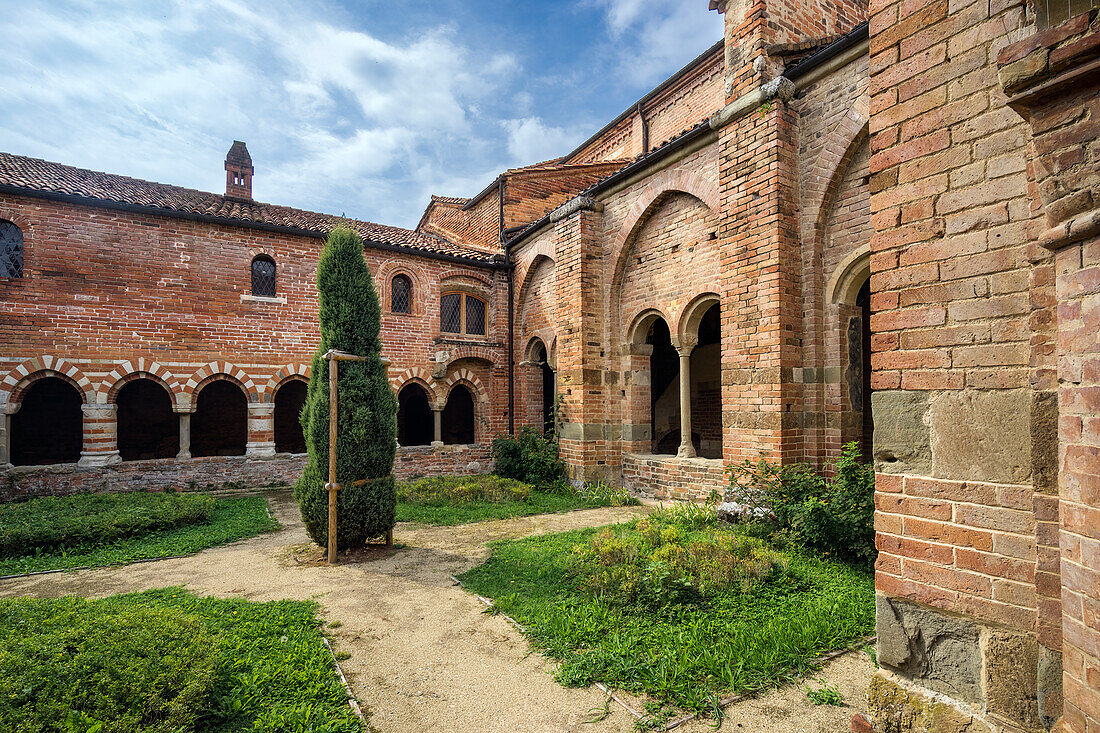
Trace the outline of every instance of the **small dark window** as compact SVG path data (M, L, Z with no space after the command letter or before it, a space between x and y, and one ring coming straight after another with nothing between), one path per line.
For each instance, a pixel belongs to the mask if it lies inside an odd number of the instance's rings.
M259 297L276 297L276 266L274 261L269 257L262 255L254 258L252 262L251 269L252 295Z
M5 220L0 220L0 277L13 278L21 278L23 274L23 247L24 243L22 231L12 222Z
M441 331L451 333L461 333L461 294L452 293L443 295L441 299Z
M484 336L486 332L486 302L474 296L461 293L449 293L443 295L441 299L441 332Z
M411 302L412 286L411 281L406 275L396 275L391 282L391 312L396 313L411 313Z
M1100 7L1100 0L1036 0L1037 22L1040 29L1054 27L1080 14L1087 13L1090 9Z

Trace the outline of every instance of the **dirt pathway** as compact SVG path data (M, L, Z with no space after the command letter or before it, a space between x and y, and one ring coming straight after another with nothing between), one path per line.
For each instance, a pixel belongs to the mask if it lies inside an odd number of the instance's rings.
M553 682L551 662L531 651L525 639L502 618L482 614L483 604L454 584L449 576L468 570L488 556L487 541L608 524L644 512L647 508L612 508L494 521L455 527L398 524L394 539L406 547L371 561L333 567L303 564L298 560L308 541L289 491L266 495L284 530L203 552L193 557L105 569L36 576L0 581L0 595L56 596L70 594L94 597L179 584L200 595L233 596L262 601L287 598L318 600L327 620L343 624L332 632L336 647L352 655L341 663L357 696L371 709L371 723L385 733L469 732L632 731L633 719L615 704L604 721L585 724L604 703L599 689L568 689ZM820 732L846 731L854 708L813 707L798 686L791 686L732 708L722 730L741 733ZM838 685L845 699L861 705L872 668L865 655L851 653L826 666L822 678ZM696 722L677 729L686 732L710 729Z

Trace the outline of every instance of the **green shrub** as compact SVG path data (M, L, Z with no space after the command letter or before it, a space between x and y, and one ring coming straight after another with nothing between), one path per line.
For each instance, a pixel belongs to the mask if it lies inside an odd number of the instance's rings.
M193 729L205 699L214 686L220 661L212 636L200 622L178 610L137 607L121 607L74 598L44 600L17 598L0 600L0 728L23 733L52 733L96 731L100 733L168 733Z
M491 474L461 477L455 476L439 476L398 483L397 496L399 501L431 506L454 506L478 502L501 503L526 501L531 495L531 487L518 481Z
M748 461L727 467L730 478L730 493L733 500L747 507L752 518L747 529L750 534L771 536L780 545L794 542L850 561L871 564L876 556L873 524L874 502L874 467L860 463L860 448L855 442L844 445L840 456L832 465L833 478L827 479L805 464L781 466L764 460L754 463Z
M370 358L364 362L343 361L338 368L339 405L336 456L336 482L346 485L337 494L338 549L360 546L369 539L384 535L395 524L396 496L392 470L396 449L396 421L397 403L380 356L380 308L374 284L364 259L361 238L350 229L336 229L331 233L318 265L320 343L311 363L311 374L302 421L308 452L308 462L294 490L308 534L317 544L328 546L328 499L325 485L328 475L329 427L329 362L322 356L332 348ZM352 481L369 480L364 486L350 486Z
M156 531L204 522L210 519L217 501L213 497L168 493L130 492L114 494L81 494L65 497L47 497L6 505L0 515L0 557L14 557L71 548L90 543L105 544L122 539L144 535Z
M491 454L495 464L494 472L501 476L525 482L540 488L553 485L563 480L565 476L565 466L559 457L557 443L530 427L525 427L513 436L503 435L494 439L491 446Z
M583 501L598 506L634 506L639 505L640 501L626 490L600 481L592 483L585 483L575 488L564 481L558 483L565 489Z
M638 604L650 607L692 602L731 588L747 591L757 582L767 578L775 567L784 565L784 558L760 540L711 527L705 533L699 530L716 522L701 511L674 507L631 522L602 528L587 543L576 546L571 554L571 566L581 588L593 595L616 605Z

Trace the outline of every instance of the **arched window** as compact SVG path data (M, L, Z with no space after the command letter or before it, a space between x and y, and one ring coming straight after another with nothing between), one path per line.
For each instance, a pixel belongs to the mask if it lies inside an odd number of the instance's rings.
M408 314L412 312L412 284L410 279L404 275L396 275L391 282L391 312Z
M251 277L252 295L259 297L276 297L276 266L273 259L265 255L259 255L252 260L251 269Z
M224 378L209 382L198 394L196 410L191 419L191 452L194 457L244 455L246 451L247 433L247 397L238 385Z
M485 336L486 332L486 304L484 300L465 293L446 293L441 296L441 331L447 333Z
M454 387L451 391L441 417L442 423L442 436L444 444L475 444L474 399L468 388L460 384Z
M22 231L12 222L5 220L0 220L0 277L11 278L21 278L23 274L23 261L24 243Z
M146 378L138 378L123 385L115 398L117 409L117 445L122 461L174 458L179 450L179 418L172 408L172 399L169 393L159 382Z
M306 449L300 417L307 395L307 383L299 379L291 379L280 386L274 396L274 428L276 451L280 453L305 453Z
M434 433L434 416L425 390L416 383L408 383L398 393L398 443L402 446L421 446L428 445L433 441Z
M83 397L76 387L60 377L50 376L39 379L30 385L23 396L20 409L11 417L11 463L15 465L36 465L77 462L80 458L83 441Z

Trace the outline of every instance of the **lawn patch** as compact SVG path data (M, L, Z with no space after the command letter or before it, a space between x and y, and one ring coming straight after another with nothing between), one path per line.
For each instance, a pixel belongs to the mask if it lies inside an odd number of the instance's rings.
M491 474L472 476L442 476L399 482L397 489L397 521L439 525L454 525L486 520L568 511L577 509L638 503L622 491L613 491L605 489L602 493L592 486L576 491L563 482L545 489L538 489L519 481Z
M490 560L460 577L469 590L492 599L499 610L516 619L539 650L562 662L556 678L570 687L602 682L692 711L707 711L716 697L758 690L810 672L820 654L848 646L874 631L874 585L871 573L794 550L778 552L716 523L699 509L667 511L602 530L592 529L493 543Z
M256 603L233 599L198 598L176 587L91 601L79 598L43 599L16 598L0 599L0 728L35 733L76 730L103 733L234 733L238 731L314 731L318 733L358 733L363 727L351 709L329 653L324 646L314 603L299 601Z
M0 517L0 556L13 556L29 554L39 551L55 551L92 542L101 543L147 534L154 531L203 522L209 519L214 509L215 501L213 497L201 495L185 495L173 493L130 492L107 494L82 493L70 496L36 498L24 502L5 505Z
M102 542L90 540L78 546L53 549L31 548L29 552L20 556L0 557L0 576L37 571L113 565L143 560L183 555L277 529L279 525L268 513L266 499L258 496L214 500L207 496L194 497L214 504L208 519L195 523L150 531L140 535ZM157 495L142 493L116 495L124 497L145 497ZM98 499L100 495L79 495L71 498ZM18 507L22 505L7 505L4 511Z

